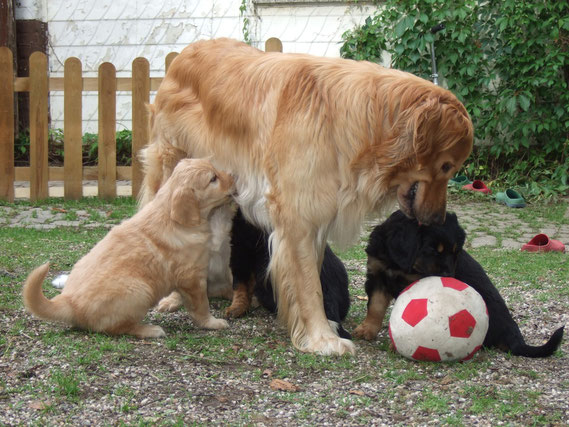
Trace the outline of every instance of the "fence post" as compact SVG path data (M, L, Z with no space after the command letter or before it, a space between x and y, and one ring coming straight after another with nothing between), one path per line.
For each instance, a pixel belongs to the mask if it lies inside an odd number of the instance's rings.
M166 72L167 72L172 62L178 55L178 53L176 52L170 52L166 57L165 62L165 66Z
M134 60L132 66L132 157L131 161L132 179L132 196L136 198L140 190L143 177L142 165L139 157L141 149L147 145L149 138L149 125L147 108L150 98L150 67L147 59L138 57Z
M35 201L48 198L48 95L49 91L48 78L47 56L43 52L36 51L30 55L29 62L29 70L30 92L29 100L30 122L30 200Z
M77 58L72 57L66 60L64 66L64 198L67 200L79 200L82 196L82 180L83 176L82 157L82 88L83 84L82 77L82 66L81 61Z
M283 51L282 42L277 38L274 37L267 39L265 43L265 52L281 52Z
M117 88L116 69L112 63L106 62L99 66L98 75L98 162L98 194L99 198L108 199L112 199L116 197L116 92Z
M14 181L15 177L14 158L14 83L13 56L11 50L7 47L0 47L0 199L13 203L14 197Z

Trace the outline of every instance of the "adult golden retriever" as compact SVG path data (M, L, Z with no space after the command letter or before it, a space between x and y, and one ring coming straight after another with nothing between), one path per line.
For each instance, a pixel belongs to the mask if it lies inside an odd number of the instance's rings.
M159 326L141 323L147 312L160 299L174 290L178 291L193 320L198 326L211 329L228 327L226 320L214 318L210 312L206 286L209 257L210 229L208 218L215 209L230 202L235 190L233 177L214 169L209 161L188 158L180 162L169 179L151 202L130 219L112 229L97 245L74 266L61 294L49 300L42 294L42 284L50 267L47 263L35 269L29 276L24 286L23 297L25 305L30 312L42 319L58 321L86 329L113 334L131 334L142 338L163 336L165 331Z
M333 354L355 351L352 342L338 337L327 322L323 307L319 270L327 237L344 245L357 236L364 216L372 211L392 208L396 199L404 213L426 224L443 222L445 216L447 183L472 150L473 129L468 113L452 93L418 77L371 63L294 54L267 53L228 38L191 43L173 62L155 98L150 144L144 154L146 169L142 202L150 200L179 158L211 156L214 164L236 175L237 201L248 220L271 231L272 258L270 270L278 295L278 314L286 322L294 346L303 351Z

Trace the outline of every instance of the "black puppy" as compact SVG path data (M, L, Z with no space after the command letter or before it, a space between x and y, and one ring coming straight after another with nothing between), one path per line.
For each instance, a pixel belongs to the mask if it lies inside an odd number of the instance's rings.
M420 226L416 220L408 219L401 211L397 211L372 231L366 251L368 255L367 276L365 287L368 297L368 310L366 318L354 331L354 335L370 340L375 338L381 327L386 310L391 300L399 295L404 288L414 281L427 276L451 276L473 287L484 298L489 314L489 328L483 344L486 347L495 347L519 356L534 357L548 357L559 347L563 334L563 327L556 330L547 343L541 346L531 346L526 344L518 326L508 309L503 299L479 263L463 250L465 232L459 225L455 214L447 213L445 225L437 226Z
M233 276L233 298L231 306L227 309L226 314L232 317L238 317L244 314L250 306L253 293L262 305L272 312L276 312L277 308L272 285L267 275L268 266L270 259L268 243L268 234L246 221L239 209L233 220L230 266ZM351 339L351 335L342 327L341 322L347 315L350 304L348 285L349 281L346 270L341 261L327 245L326 247L320 277L322 288L325 313L329 321L336 322L339 337Z

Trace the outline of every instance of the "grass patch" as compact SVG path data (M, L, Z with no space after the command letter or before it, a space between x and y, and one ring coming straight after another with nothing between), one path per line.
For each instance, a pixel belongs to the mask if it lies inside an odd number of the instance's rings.
M565 413L556 406L560 398L539 385L551 383L568 358L564 349L540 363L494 351L481 352L469 363L443 364L410 362L390 350L385 326L375 342L356 341L358 356L329 357L303 353L292 348L286 329L279 326L274 316L260 308L241 319L232 319L228 331L206 331L195 328L184 309L176 313L148 313L151 321L161 325L169 334L163 340L142 340L91 333L33 319L22 309L21 286L30 270L49 259L52 268L48 280L61 271L67 271L108 232L108 227L133 215L137 205L129 198L110 203L92 199L76 202L0 203L0 218L10 219L27 209L60 209L66 220L81 221L79 226L37 230L31 228L0 226L0 355L8 362L0 380L0 398L11 413L25 414L37 400L44 403L34 410L40 424L68 423L81 418L93 400L106 402L106 423L155 425L230 424L266 424L279 419L279 410L295 413L294 423L315 425L321 423L366 425L371 423L400 424L426 424L435 419L444 424L461 425L477 420L482 424L563 424ZM544 307L544 319L551 307L565 314L569 308L569 256L558 254L528 254L513 250L496 250L486 247L468 251L480 262L513 309L522 326L527 319L523 306ZM357 244L338 254L348 267L352 305L344 325L349 332L364 318L366 307L364 285L367 238L362 238ZM566 202L552 212L534 206L513 212L520 221L533 221L538 227L546 223L565 224ZM287 381L299 386L297 393L274 390L270 387L272 379ZM476 201L477 212L496 212L496 203L482 198ZM211 307L217 317L227 305L228 301L211 300ZM451 203L472 203L474 196L452 194ZM219 413L218 407L227 408L230 418L209 419L207 415ZM499 220L493 219L480 228L493 235ZM43 290L50 298L59 292L46 283ZM557 392L568 389L566 381L556 388ZM517 230L512 224L505 235ZM496 376L506 384L495 383Z

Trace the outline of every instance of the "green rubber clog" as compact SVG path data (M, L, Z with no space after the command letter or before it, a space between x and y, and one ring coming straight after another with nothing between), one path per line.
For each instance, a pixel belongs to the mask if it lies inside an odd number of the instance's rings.
M526 206L526 203L522 195L516 191L512 189L508 189L504 192L500 192L496 194L496 201L505 204L509 207L514 208L522 208Z
M457 175L449 180L449 185L455 186L459 188L461 188L465 185L473 183L464 175Z

